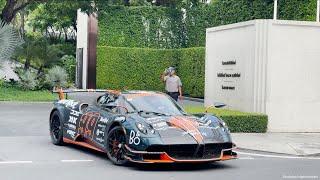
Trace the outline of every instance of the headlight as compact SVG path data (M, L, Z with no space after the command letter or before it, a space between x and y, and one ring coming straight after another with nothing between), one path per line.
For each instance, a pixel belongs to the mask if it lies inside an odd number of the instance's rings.
M224 131L229 132L230 132L229 129L226 124L223 120L219 119L220 121L221 126L222 126Z
M148 131L152 134L156 133L155 132L155 131L151 126L147 126L141 123L138 122L137 121L136 126L140 132L144 133L145 134L149 133L148 132Z
M146 127L144 127L146 126L141 123L136 123L136 125L139 131L145 134L147 134L147 132L148 132Z

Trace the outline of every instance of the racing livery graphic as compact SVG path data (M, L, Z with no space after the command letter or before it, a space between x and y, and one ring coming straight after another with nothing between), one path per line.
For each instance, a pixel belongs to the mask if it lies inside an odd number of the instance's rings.
M164 93L147 91L122 91L90 90L67 90L63 92L58 90L60 100L54 102L54 106L50 114L50 133L53 144L60 145L68 143L76 144L82 146L106 153L108 157L114 164L123 165L128 162L147 163L169 163L206 162L226 160L237 158L237 154L233 151L236 145L232 142L228 128L224 122L216 116L208 113L198 114L187 114L177 103ZM83 102L64 98L64 93L74 93L77 92L105 92L92 102Z

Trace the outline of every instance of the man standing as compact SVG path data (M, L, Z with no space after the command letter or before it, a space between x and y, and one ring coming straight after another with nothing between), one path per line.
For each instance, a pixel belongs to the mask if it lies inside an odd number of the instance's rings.
M174 100L178 101L179 100L177 99L182 97L182 84L180 79L176 74L175 68L171 67L169 67L161 76L162 81L165 83L165 89L168 95L174 99Z

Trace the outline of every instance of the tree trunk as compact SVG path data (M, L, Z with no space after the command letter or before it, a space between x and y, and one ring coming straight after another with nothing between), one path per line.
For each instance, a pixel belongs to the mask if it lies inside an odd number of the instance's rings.
M30 60L27 58L24 65L24 69L25 71L29 69L30 67Z
M10 23L14 17L15 15L14 11L14 7L16 3L14 0L7 0L6 4L2 11L1 15L1 19L7 23Z
M43 70L43 66L42 64L38 70L37 75L39 78Z

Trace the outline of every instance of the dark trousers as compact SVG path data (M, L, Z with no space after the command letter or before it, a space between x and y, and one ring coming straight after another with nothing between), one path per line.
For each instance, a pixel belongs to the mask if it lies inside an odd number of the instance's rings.
M168 95L176 101L178 101L179 93L180 92L167 92Z

